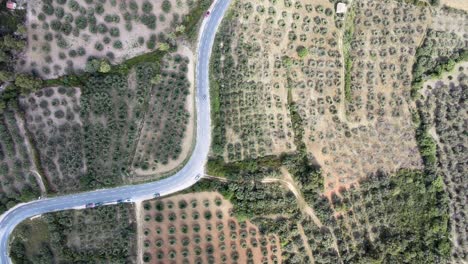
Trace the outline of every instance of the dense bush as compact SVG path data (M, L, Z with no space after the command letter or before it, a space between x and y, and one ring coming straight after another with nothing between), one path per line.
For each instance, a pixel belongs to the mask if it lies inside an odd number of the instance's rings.
M162 10L167 13L169 13L171 10L171 6L172 8L171 2L168 0L163 0L162 5Z

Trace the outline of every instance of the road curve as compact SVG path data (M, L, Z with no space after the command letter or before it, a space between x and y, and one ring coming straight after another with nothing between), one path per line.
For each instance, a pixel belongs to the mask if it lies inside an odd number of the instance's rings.
M155 182L137 185L127 186L100 190L33 201L28 203L20 204L12 208L0 216L0 264L12 263L8 255L8 242L9 236L16 225L28 218L41 214L75 208L91 202L104 202L130 198L136 200L151 199L156 191L162 196L171 194L187 188L191 186L197 182L196 176L199 174L203 175L204 167L208 155L211 139L211 125L210 110L209 87L209 63L216 32L219 25L225 13L229 6L231 0L215 0L210 10L210 15L203 21L198 41L198 57L196 71L196 83L197 91L196 96L197 124L196 143L192 155L189 160L183 168L171 177Z

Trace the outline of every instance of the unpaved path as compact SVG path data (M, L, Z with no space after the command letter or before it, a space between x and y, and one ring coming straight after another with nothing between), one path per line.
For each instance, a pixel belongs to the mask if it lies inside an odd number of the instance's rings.
M312 251L308 242L307 243L308 239L307 236L305 234L302 224L298 223L297 224L298 230L301 236L301 237L304 242L304 246L306 250L307 255L308 255L310 260L312 264L315 263L315 260L313 256Z
M229 179L222 177L207 175L206 174L202 177L208 179L212 179L217 180L223 182L228 182L229 180Z
M47 192L43 181L43 177L35 170L32 170L29 172L33 173L33 174L36 179L36 181L37 181L41 191L41 196L47 195L46 194Z
M301 193L299 188L290 174L285 167L281 167L280 170L283 176L283 179L266 177L262 181L262 183L269 183L278 182L282 184L288 188L295 196L297 200L300 209L305 213L310 216L314 224L321 228L323 225L319 218L317 217L313 208L309 206L303 197L302 193ZM341 255L340 255L336 237L332 231L331 233L333 240L333 246L341 259ZM305 242L305 246L310 249L306 238L306 241L303 236L303 241ZM303 229L301 236L304 234ZM311 259L313 261L313 255ZM297 224L300 226L300 223ZM312 254L312 252L309 253Z
M297 200L300 209L308 215L310 216L316 226L320 227L324 226L323 225L320 220L316 215L314 210L307 203L303 197L301 192L300 191L300 190L294 181L292 177L286 169L286 168L282 167L281 170L282 174L284 177L284 179L272 178L267 177L262 180L262 183L268 183L279 182L289 189L295 196Z
M144 201L135 201L135 214L137 226L137 264L141 264L143 263L142 259L143 253L143 225L141 222L143 218L142 216L141 218L142 206L142 202Z

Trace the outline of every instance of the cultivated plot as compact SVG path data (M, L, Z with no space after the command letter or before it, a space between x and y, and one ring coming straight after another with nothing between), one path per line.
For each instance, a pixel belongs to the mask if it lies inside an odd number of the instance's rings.
M28 2L28 45L24 59L20 61L20 67L23 71L34 72L45 78L51 78L81 70L85 70L85 65L90 58L106 58L115 63L119 63L129 58L163 47L174 41L176 27L180 31L185 30L181 26L185 16L197 3L196 1L176 0L153 1L141 0L124 1L110 0L88 0L84 1L68 0L52 0L40 1L34 0Z
M140 237L143 248L141 257L144 263L279 263L281 254L279 240L275 235L262 235L256 226L247 221L239 222L232 214L232 205L219 194L215 192L200 192L202 193L187 194L143 202L143 208L139 217L142 224Z

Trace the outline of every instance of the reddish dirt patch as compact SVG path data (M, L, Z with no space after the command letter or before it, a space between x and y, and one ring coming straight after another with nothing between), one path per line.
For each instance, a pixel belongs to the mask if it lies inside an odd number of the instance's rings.
M240 222L232 215L232 205L218 193L214 192L202 192L204 193L187 194L143 202L143 206L139 218L143 230L140 240L142 247L140 259L143 263L152 263L156 264L163 263L278 263L281 255L279 240L276 236L272 235L265 236L260 233L257 227L248 221Z

